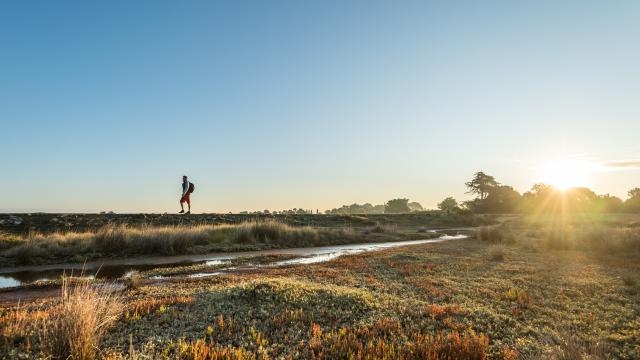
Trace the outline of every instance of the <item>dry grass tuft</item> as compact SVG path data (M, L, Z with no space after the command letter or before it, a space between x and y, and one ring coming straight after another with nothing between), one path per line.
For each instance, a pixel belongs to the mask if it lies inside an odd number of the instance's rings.
M583 340L576 335L577 331L568 329L562 329L556 336L547 338L547 342L551 345L552 349L546 358L554 360L581 360L585 359L600 360L608 359L607 346L605 342L591 342Z
M493 226L483 226L479 228L476 232L476 239L487 242L494 243L514 243L514 238L513 231L503 225L495 225Z
M30 311L26 308L18 304L15 308L8 311L0 317L0 322L3 326L0 329L0 338L4 339L7 342L12 342L13 340L23 338L30 334L32 322L40 318L46 317L46 313L41 311Z
M120 296L107 286L87 285L69 285L68 281L63 278L62 290L60 302L49 311L49 316L41 320L36 330L43 352L55 358L65 359L69 358L81 360L96 358L99 344L109 328L118 318L124 309Z
M624 285L632 287L637 285L638 282L637 277L634 276L630 274L627 274L623 276L622 279Z
M494 261L500 261L504 260L505 256L505 247L502 245L494 245L489 248L488 252L488 256L489 260Z

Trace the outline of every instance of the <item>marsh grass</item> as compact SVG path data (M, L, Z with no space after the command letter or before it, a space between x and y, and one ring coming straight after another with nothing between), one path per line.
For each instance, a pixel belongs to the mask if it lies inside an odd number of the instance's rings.
M515 242L515 238L513 230L509 227L505 225L493 225L491 226L482 226L477 230L475 235L476 239L487 242L497 244L505 243L508 244Z
M595 224L591 225L574 226L570 225L557 225L546 228L537 238L542 240L543 244L549 249L566 250L579 250L602 251L609 253L640 253L640 229L633 227L615 226L600 224Z
M19 304L13 308L9 310L0 317L0 323L3 325L0 329L0 336L4 341L6 343L11 343L22 338L28 336L31 329L31 324L37 316L41 316L45 313L32 311L25 306Z
M622 281L625 286L633 287L637 285L638 282L637 277L630 274L624 274L626 275L622 276Z
M626 257L603 263L601 254L576 251L524 251L516 246L506 246L507 255L498 267L487 260L488 248L496 245L469 239L344 256L329 262L282 268L264 268L259 271L231 274L191 281L172 281L163 286L143 286L134 292L125 292L129 302L122 318L101 342L101 355L110 352L117 358L126 358L135 353L138 359L175 358L192 359L214 354L220 358L234 357L284 359L324 358L328 359L361 358L401 359L405 358L492 359L600 359L638 359L638 295L621 281L625 274L636 276L637 261Z
M55 358L91 359L96 357L98 347L107 330L114 324L123 311L123 304L119 295L107 286L77 285L70 285L67 281L63 281L60 302L49 310L49 314L38 322L36 332L43 352Z
M107 331L123 313L124 307L120 294L108 285L99 285L78 281L63 276L60 297L47 302L34 304L19 305L4 313L0 318L0 332L5 346L4 351L21 348L28 353L35 350L32 354L39 354L38 358L61 359L93 359L98 356L100 343ZM3 355L1 350L0 355L12 358L11 352Z
M393 224L382 224L378 222L372 228L368 230L372 233L392 233L397 231L397 225Z
M141 227L111 224L105 226L94 232L71 232L46 234L31 233L19 239L8 237L0 239L0 243L5 250L0 252L0 260L11 265L43 263L55 261L82 261L86 259L108 256L126 256L151 254L158 255L168 255L198 253L215 251L254 250L260 249L340 244L363 240L362 236L349 228L327 229L319 229L306 226L293 226L272 220L247 222L238 224Z
M488 253L488 259L492 261L500 261L504 260L505 256L505 247L502 245L494 245L489 248Z
M585 359L600 360L609 359L607 343L601 341L597 342L586 341L577 336L578 331L574 329L560 329L554 336L548 335L545 341L551 346L551 350L546 358L553 360L581 360Z
M244 244L249 243L268 243L276 245L301 246L318 245L333 240L354 238L355 233L348 229L335 229L331 230L325 229L321 230L306 226L298 227L294 227L280 222L272 221L265 221L261 222L247 222L234 227L231 238L233 242Z

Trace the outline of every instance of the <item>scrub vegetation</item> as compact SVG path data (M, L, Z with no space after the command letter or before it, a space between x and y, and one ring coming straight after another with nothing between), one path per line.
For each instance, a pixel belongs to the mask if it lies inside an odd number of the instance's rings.
M479 229L477 237L447 242L408 246L342 257L323 263L278 267L269 267L205 278L178 278L160 285L147 282L132 288L112 288L118 299L118 319L95 338L96 348L91 357L109 359L309 359L538 359L635 359L640 357L640 257L637 218L607 216L599 219L575 217L563 220L564 227L558 236L558 222L542 218L511 219L500 225ZM27 306L9 306L0 311L3 351L6 357L38 358L53 354L41 337L37 319L51 317L61 300L54 298L32 302ZM203 270L185 267L183 272L170 269L177 274ZM64 332L58 332L61 339L68 339Z

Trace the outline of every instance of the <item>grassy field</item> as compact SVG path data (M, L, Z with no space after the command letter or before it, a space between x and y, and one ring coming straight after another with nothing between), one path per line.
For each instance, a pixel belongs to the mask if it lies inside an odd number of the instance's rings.
M326 263L263 269L202 279L181 279L154 285L131 286L97 313L108 316L113 305L119 309L117 319L108 322L109 330L104 332L94 324L82 324L102 336L81 340L60 329L61 318L82 319L80 310L64 310L56 298L2 310L3 350L7 357L23 356L32 358L53 353L48 341L54 334L72 343L95 344L95 350L86 358L130 359L134 358L227 359L317 358L322 359L602 359L611 358L636 359L640 357L640 232L635 219L605 220L586 228L582 219L561 222L566 226L560 230L555 222L523 219L478 230L477 238L413 246L342 257ZM610 244L612 251L600 251ZM563 241L562 246L553 245L555 241ZM97 306L88 300L86 307Z

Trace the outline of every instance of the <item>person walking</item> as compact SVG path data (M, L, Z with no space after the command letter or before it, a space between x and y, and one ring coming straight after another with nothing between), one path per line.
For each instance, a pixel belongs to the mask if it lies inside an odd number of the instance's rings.
M188 206L188 210L185 214L190 214L190 209L191 205L190 200L190 194L194 191L194 187L193 183L189 182L187 178L187 176L183 176L182 190L182 194L180 200L181 211L178 213L185 213L184 210L184 203L186 202Z

